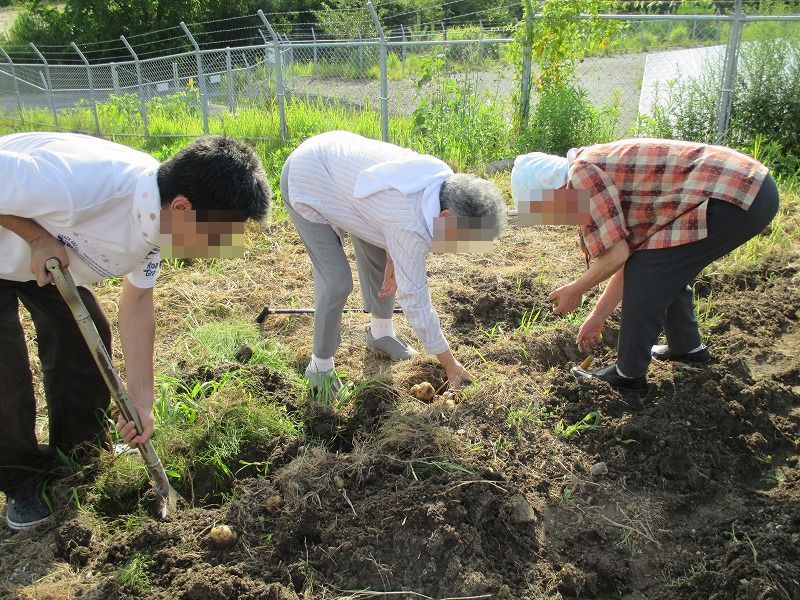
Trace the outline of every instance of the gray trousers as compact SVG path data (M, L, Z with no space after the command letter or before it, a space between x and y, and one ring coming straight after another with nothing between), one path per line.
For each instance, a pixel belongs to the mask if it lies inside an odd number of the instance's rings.
M280 183L283 202L306 248L312 264L315 300L315 311L313 341L313 354L319 358L326 359L332 357L341 343L341 331L342 310L353 288L352 272L340 239L335 230L327 224L313 222L299 215L290 204L288 190L288 172L291 156L284 165ZM393 315L394 296L379 298L378 293L382 285L387 259L386 251L351 235L360 282L364 310L377 318L388 319Z
M624 285L617 365L624 374L631 377L644 376L651 360L651 349L663 328L670 351L674 353L685 353L699 346L701 339L693 306L691 282L707 265L730 252L758 234L769 224L778 211L779 195L774 181L768 174L749 210L745 211L728 202L710 198L707 211L708 236L703 240L670 248L635 251L624 265Z

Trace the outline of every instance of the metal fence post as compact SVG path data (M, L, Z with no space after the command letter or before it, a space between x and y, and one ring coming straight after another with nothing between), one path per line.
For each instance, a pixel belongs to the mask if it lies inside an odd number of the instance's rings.
M262 21L269 31L273 40L273 58L275 63L276 85L276 96L278 107L280 123L280 133L282 141L288 141L288 136L285 109L285 94L283 85L281 57L280 40L278 36L267 19L262 10L259 9L257 13ZM261 34L264 39L266 45L267 41L262 31Z
M522 131L527 127L530 110L531 82L532 58L532 42L531 38L534 24L533 20L534 14L530 0L525 0L525 34L523 39L522 68L522 73L520 83L520 96L516 123L518 131Z
M317 72L318 52L317 41L315 32L314 27L311 27L311 31L313 43L313 59L312 74L312 78L316 78Z
M359 44L358 47L359 75L364 78L364 47L360 44L363 40L361 31L359 28L358 35Z
M724 66L724 73L718 110L716 128L716 144L723 143L729 122L735 84L735 77L737 69L739 45L742 27L745 17L742 7L742 0L736 0L735 9L731 22L730 35L726 51Z
M288 34L284 34L283 37L286 47L284 54L288 57L285 61L282 56L282 66L285 68L286 82L287 87L291 88L294 74L294 49Z
M140 110L143 120L143 124L145 139L149 138L149 129L147 108L144 96L144 92L140 61L137 54L127 40L123 34L119 37L132 56L134 60L137 79L138 90Z
M478 52L478 62L480 63L483 57L483 45L484 29L483 25L482 20L479 20L479 29Z
M204 133L209 133L209 127L208 100L201 51L197 42L184 22L180 21L180 26L194 48L195 52L197 68L198 84L200 96L203 127Z
M75 43L71 42L72 47L80 57L86 66L88 85L89 85L90 97L92 104L92 108L95 124L95 130L97 135L100 136L101 134L97 108L97 103L96 96L90 64L83 53Z
M178 66L176 62L172 62L173 84L175 92L180 88L179 77Z
M407 51L406 44L407 39L406 38L405 27L401 24L401 35L403 44L401 48L402 75L403 77L405 76L406 60Z
M236 113L233 76L232 68L231 51L229 45L226 49L226 68L229 103L229 108L232 114Z
M442 43L443 51L447 52L446 51L447 43L447 35L444 21L441 21L442 37Z
M242 57L245 67L245 93L248 99L252 98L251 97L251 86L250 65L246 53L242 52Z
M16 76L15 65L10 57L3 48L0 47L0 51L10 66L11 75L13 82L15 94L17 99L18 109L20 117L20 122L24 124L24 117L23 106L20 93L18 81Z
M387 45L383 29L375 9L371 0L367 0L367 6L371 17L378 33L380 41L380 93L381 115L381 131L382 139L385 143L389 141L388 89L387 52Z
M45 58L32 41L29 45L45 65L45 74L42 78L45 85L52 114L53 114L55 128L59 128L57 111L55 105L52 83L49 64Z
M120 96L120 87L119 80L116 63L112 62L110 65L112 78L112 87L116 96Z

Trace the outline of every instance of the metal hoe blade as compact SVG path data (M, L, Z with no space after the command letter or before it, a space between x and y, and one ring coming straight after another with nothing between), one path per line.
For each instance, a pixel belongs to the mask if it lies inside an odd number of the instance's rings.
M120 412L125 419L135 423L137 433L142 432L142 424L107 350L91 317L82 300L72 277L68 270L62 270L60 261L54 257L46 260L46 267L52 275L55 284L70 309L83 336ZM161 519L177 509L178 494L170 484L162 464L150 440L138 446L149 476L153 483L158 500L157 512Z

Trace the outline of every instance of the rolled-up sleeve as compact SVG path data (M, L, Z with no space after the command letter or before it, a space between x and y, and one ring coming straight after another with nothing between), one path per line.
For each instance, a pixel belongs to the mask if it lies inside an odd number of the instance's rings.
M50 222L60 224L70 224L75 216L70 195L62 179L50 164L37 162L33 156L6 150L0 150L0 179L3 183L0 187L0 214L4 214L34 219L46 217Z
M570 188L588 190L590 197L590 218L588 223L581 225L581 233L583 242L588 255L595 258L602 254L618 242L627 238L629 233L622 207L619 192L610 177L603 171L594 165L577 159L571 167L568 180Z
M438 354L449 350L448 343L441 329L439 318L432 304L425 263L429 245L419 234L406 230L400 230L387 237L387 249L394 263L397 286L397 300L403 310L405 316L429 354Z

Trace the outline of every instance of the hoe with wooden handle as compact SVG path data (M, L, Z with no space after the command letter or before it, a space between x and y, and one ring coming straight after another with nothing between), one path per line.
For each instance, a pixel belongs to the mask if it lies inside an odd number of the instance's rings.
M51 258L46 261L46 268L51 273L56 286L69 307L120 412L125 419L135 423L137 434L141 433L142 426L139 416L129 398L126 389L113 365L112 361L95 325L79 294L69 270L62 270L60 261L56 258ZM163 466L150 440L138 445L149 476L153 483L157 498L156 512L161 519L176 510L178 495L169 482Z

